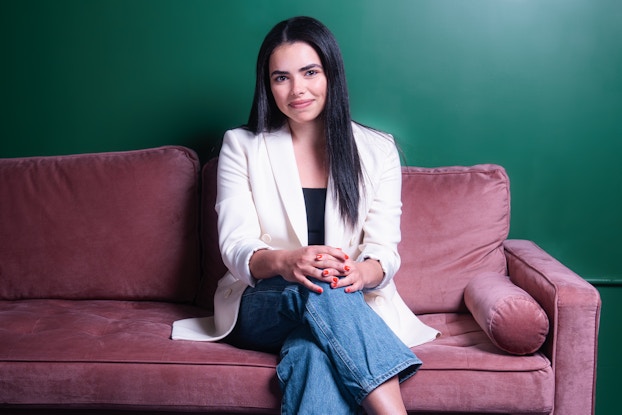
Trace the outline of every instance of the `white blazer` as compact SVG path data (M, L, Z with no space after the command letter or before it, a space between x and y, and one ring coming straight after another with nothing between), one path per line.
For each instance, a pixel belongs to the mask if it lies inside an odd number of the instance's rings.
M216 210L218 214L219 244L224 263L229 270L219 282L214 299L215 312L213 317L190 319L174 322L172 339L184 339L210 341L220 340L230 333L237 320L241 296L246 287L255 285L256 281L250 273L249 262L254 252L261 249L293 249L308 245L306 209L289 129L285 127L277 131L256 135L245 129L240 128L226 132L219 157ZM377 288L365 292L365 300L409 347L437 338L439 332L420 322L404 303L396 290L393 278L401 263L397 248L400 239L401 193L401 167L398 152L392 137L353 123L353 130L361 161L364 182L362 186L359 220L354 229L345 225L339 214L338 203L332 192L332 182L329 176L325 215L325 245L339 248L358 261L370 258L380 261L385 277Z

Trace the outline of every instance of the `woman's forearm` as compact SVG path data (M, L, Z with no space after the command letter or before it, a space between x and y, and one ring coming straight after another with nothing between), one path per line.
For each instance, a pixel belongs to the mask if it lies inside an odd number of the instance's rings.
M283 251L281 250L262 249L255 252L250 259L249 266L251 274L254 278L259 280L273 277L282 274L282 261Z
M363 276L364 284L364 288L371 289L377 287L382 281L384 277L384 272L381 265L379 261L372 259L367 259L360 263L358 267L361 267L361 272Z

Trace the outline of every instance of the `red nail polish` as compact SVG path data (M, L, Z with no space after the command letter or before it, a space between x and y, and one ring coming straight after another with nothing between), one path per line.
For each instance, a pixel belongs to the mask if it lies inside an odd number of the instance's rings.
M316 254L316 260L321 260L322 258L322 254L318 254L317 256Z
M318 294L322 294L323 293L323 289L320 287L319 287L317 292Z
M336 284L339 280L337 277L333 277L333 282Z
M351 291L350 287L346 287L348 288L345 288L345 292L348 293L352 292Z
M329 271L327 270L323 270L322 274L323 276L327 276L329 275Z
M331 282L331 286L334 290L335 287L336 289L337 283L333 282L332 284Z
M351 268L350 267L346 265L344 268L344 269L346 272L350 271Z
M348 260L349 258L349 257L346 253L345 255L345 259Z

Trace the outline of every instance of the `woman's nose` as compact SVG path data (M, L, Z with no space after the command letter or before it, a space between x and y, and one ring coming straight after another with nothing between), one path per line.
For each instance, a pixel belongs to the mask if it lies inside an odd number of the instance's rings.
M303 95L305 91L303 83L301 81L293 80L292 84L291 92L292 96L298 96Z

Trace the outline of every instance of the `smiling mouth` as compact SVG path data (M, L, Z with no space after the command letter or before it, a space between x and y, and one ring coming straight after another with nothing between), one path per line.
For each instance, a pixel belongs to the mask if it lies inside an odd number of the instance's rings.
M309 100L299 100L290 102L289 105L291 107L294 109L302 109L307 107L314 101L311 99L307 99Z

